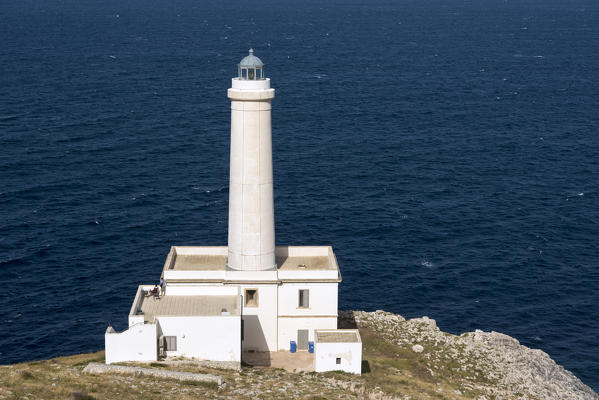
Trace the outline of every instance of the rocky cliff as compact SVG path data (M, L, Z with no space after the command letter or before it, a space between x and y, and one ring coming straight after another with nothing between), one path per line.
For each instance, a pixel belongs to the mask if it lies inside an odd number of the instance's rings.
M0 399L178 399L278 399L282 398L303 399L468 399L491 400L536 399L599 400L599 396L568 371L554 362L546 353L520 345L517 340L499 333L477 331L457 336L440 331L434 320L425 317L406 320L399 315L383 312L341 311L339 321L340 328L358 327L363 341L363 376L357 376L339 372L321 374L313 373L300 373L271 368L245 366L239 371L214 368L191 361L138 365L144 368L119 368L126 373L110 372L97 375L82 371L91 362L103 362L103 352L63 357L50 360L4 366L0 366ZM166 371L177 371L194 374L201 373L214 378L210 381L186 379L187 374ZM165 372L151 377L143 372L148 368L159 369Z
M510 336L495 332L485 332L478 330L457 336L443 332L437 327L435 321L426 317L407 320L398 315L381 311L369 313L360 311L340 312L340 326L356 325L363 331L371 331L386 341L394 344L404 350L410 349L419 355L423 380L441 381L450 377L455 388L452 393L443 393L444 398L452 398L462 396L480 399L543 399L584 400L599 399L599 396L572 374L556 363L543 351L526 347Z

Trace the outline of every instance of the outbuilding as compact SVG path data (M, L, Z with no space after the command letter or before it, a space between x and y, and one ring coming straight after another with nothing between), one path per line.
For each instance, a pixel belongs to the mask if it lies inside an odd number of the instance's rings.
M336 329L332 330L315 330L315 372L322 372L339 370L360 375L361 374L362 354L362 344L360 335L358 329L350 329L346 330Z
M150 287L139 286L129 317L129 329L118 334L110 326L105 333L106 363L126 361L154 361L161 357L181 356L203 360L210 360L238 368L241 361L241 296L237 294L238 288L221 289L222 294L206 295L185 295L155 296L150 294ZM236 294L225 294L227 289Z

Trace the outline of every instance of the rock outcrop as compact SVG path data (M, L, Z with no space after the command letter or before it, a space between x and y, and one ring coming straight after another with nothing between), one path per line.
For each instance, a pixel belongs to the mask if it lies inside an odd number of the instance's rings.
M449 365L459 372L467 389L481 393L476 399L544 399L567 400L592 400L599 399L598 395L570 372L554 362L545 352L523 346L515 338L496 332L485 332L478 330L457 336L443 332L437 327L435 321L426 317L407 320L398 315L382 311L371 312L355 311L341 311L340 316L340 326L354 325L374 331L383 338L397 345L409 346L414 352L421 353L427 360L433 376L437 369L445 368Z
M172 371L163 369L137 367L133 366L113 365L109 365L102 363L92 362L85 367L82 372L92 374L121 374L139 376L137 377L148 376L164 379L171 379L183 381L210 382L214 383L218 385L222 385L223 381L222 377L210 374L193 373L189 372Z

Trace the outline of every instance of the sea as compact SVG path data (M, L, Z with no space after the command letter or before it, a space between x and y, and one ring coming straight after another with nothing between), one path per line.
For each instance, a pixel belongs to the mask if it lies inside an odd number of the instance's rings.
M275 190L276 243L282 245L333 245L343 276L338 299L341 309L386 310L409 317L430 316L442 330L457 334L478 329L509 334L528 347L541 349L591 387L599 391L599 5L596 0L263 0L259 1L153 0L4 0L0 6L0 365L103 349L107 324L122 331L138 284L157 282L171 245L227 245L230 102L226 95L240 60L253 47L276 91L272 113Z

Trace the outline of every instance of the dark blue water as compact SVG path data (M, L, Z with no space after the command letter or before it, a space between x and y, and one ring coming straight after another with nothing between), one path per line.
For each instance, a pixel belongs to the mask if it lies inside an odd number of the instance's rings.
M229 114L226 92L238 62L252 45L264 61L278 95L272 106L277 244L333 244L345 279L339 289L342 309L385 309L409 317L427 315L437 320L442 329L457 333L478 328L508 333L530 347L541 348L595 389L599 389L599 132L599 4L594 1L325 1L204 2L200 1L36 1L0 3L0 272L0 363L8 363L101 349L107 322L123 330L137 284L157 281L170 245L224 245L227 241Z

